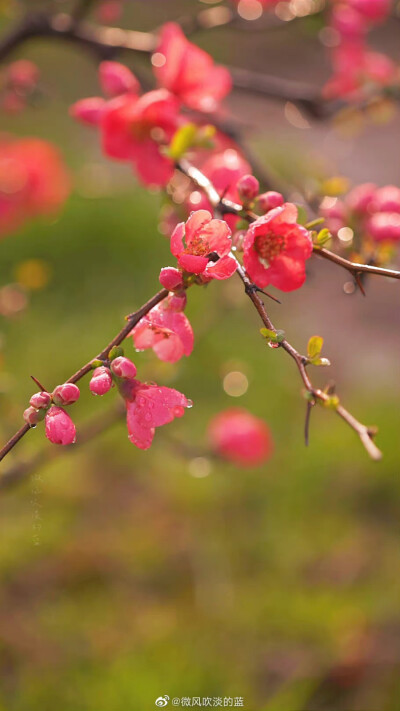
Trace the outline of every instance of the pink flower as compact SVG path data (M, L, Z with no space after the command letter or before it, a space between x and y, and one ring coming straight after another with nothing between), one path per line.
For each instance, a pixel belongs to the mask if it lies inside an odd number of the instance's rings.
M193 331L189 321L185 314L171 309L168 303L162 302L156 306L145 316L138 323L131 332L135 347L139 350L152 348L160 360L168 362L177 362L183 355L189 356L193 349Z
M371 22L381 22L389 15L392 3L391 0L350 0L350 5L362 15Z
M101 123L103 149L106 155L121 160L132 161L142 182L147 185L164 186L172 176L174 168L173 161L162 154L162 147L169 143L179 124L177 100L166 90L161 89L156 91L151 91L138 98L131 94L124 94L109 102L108 108L104 113Z
M69 112L72 117L84 124L92 126L98 126L100 122L107 105L107 103L105 99L101 97L90 97L78 101L70 107Z
M376 190L372 204L370 209L374 212L395 212L400 213L400 188L394 185L388 185Z
M35 87L39 79L39 70L36 64L35 64L29 60L20 59L13 62L7 67L8 81L15 88L25 91L29 90L30 91Z
M28 138L13 140L7 136L0 139L0 236L16 229L28 219L38 215L55 214L68 196L70 188L70 181L64 165L58 151L49 143L40 139Z
M374 214L370 217L367 223L367 229L372 238L377 241L397 242L400 241L400 214L395 212L382 212Z
M353 213L363 214L368 212L374 199L377 188L375 184L371 183L364 183L353 188L346 197L346 205Z
M138 94L140 90L140 85L137 79L128 67L120 63L111 61L102 61L99 67L99 77L100 85L104 94L109 97L113 97L118 96L127 92Z
M55 444L68 445L76 442L76 428L71 418L63 408L55 406L52 406L48 411L45 417L45 431L46 437L53 443Z
M75 383L67 383L57 386L54 390L52 394L52 398L55 405L68 405L72 404L78 400L80 396L80 392L78 387Z
M116 377L130 380L135 378L137 371L135 364L129 359L125 357L121 356L112 360L110 367L112 372Z
M129 393L125 398L127 410L127 423L129 438L131 442L141 449L148 449L152 442L156 427L169 423L176 417L181 417L184 413L184 409L192 405L183 394L174 389L152 385L148 385L139 381L132 381Z
M297 209L295 205L290 203L286 203L281 207L272 210L251 224L244 239L244 265L250 277L257 286L264 287L270 284L283 291L291 291L302 286L305 280L305 261L312 255L312 240L307 230L296 223L297 215Z
M262 464L271 456L273 449L272 439L269 429L263 420L256 417L246 410L239 408L233 408L223 411L211 419L208 431L209 438L213 447L219 455L241 466L256 466Z
M162 29L160 37L160 43L153 58L154 72L160 85L166 88L179 97L181 101L192 109L209 112L215 111L219 102L230 92L232 83L229 72L224 67L216 66L210 55L187 40L180 27L174 23L167 23Z
M112 378L109 368L102 366L98 366L100 367L95 368L89 384L89 388L93 394L101 396L107 393L111 389L112 385Z
M201 170L210 180L220 195L236 203L240 203L239 194L237 188L237 184L241 177L251 172L251 167L236 149L232 143L228 143L228 147L221 151L214 153L203 162L201 160L199 166ZM206 209L211 210L212 208L207 198L196 190L190 194L187 206L190 210ZM224 219L233 231L238 220L237 216L227 214ZM222 138L218 136L219 143L224 143Z
M190 214L186 223L178 224L171 237L171 250L173 255L177 257L179 265L183 270L209 278L224 279L228 278L236 271L236 262L232 257L228 256L231 249L231 232L225 220L212 219L211 213L205 210L199 210ZM220 258L216 261L210 261L210 256L214 254Z

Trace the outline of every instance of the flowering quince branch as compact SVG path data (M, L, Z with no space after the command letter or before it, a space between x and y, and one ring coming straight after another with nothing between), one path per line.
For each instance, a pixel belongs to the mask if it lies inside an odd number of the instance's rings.
M115 347L119 346L127 337L138 322L153 308L169 295L167 289L162 289L140 308L129 316L126 324L112 340L103 349L95 358L90 360L65 381L72 384L76 383L93 369L93 361L102 361L108 357L111 350ZM28 433L31 428L37 424L36 422L29 424L28 422L18 430L9 440L0 451L0 461L7 455L24 436Z
M314 387L308 375L306 367L309 362L309 358L299 353L284 337L272 345L283 348L293 359L298 369L307 393L306 442L308 438L308 423L311 406L318 403L334 410L357 434L366 450L372 459L379 460L382 454L373 441L376 430L361 423L349 412L342 406L337 397ZM250 222L255 222L256 215L244 210L242 206L221 198L209 179L198 169L185 160L181 160L177 167L194 181L199 188L205 191L210 202L217 212L228 213L235 213L246 218ZM246 293L254 305L265 327L273 334L279 333L275 328L267 313L263 302L258 293L260 291L250 279L247 273L235 256L231 255L236 263L236 271L244 286ZM400 278L400 272L390 273L394 270L376 270L371 266L371 273L382 274L389 276L397 275L396 278ZM340 264L353 273L358 272L361 265L354 265L347 260ZM336 261L336 255L325 250L325 258L333 257L332 261Z

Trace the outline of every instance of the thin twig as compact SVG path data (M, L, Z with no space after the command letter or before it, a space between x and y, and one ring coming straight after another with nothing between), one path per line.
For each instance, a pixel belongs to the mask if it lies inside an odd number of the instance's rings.
M147 313L167 296L168 292L165 288L157 293L139 309L129 316L126 324L110 342L104 347L100 353L89 361L65 381L75 383L92 370L92 365L93 361L106 359L112 348L121 344L125 339L133 328L140 320ZM26 434L31 428L27 423L17 431L4 446L0 451L0 462Z

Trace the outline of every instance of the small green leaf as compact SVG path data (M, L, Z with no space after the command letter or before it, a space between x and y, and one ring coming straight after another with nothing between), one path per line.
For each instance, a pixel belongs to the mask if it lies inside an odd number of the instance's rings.
M323 358L317 357L310 360L311 364L317 366L330 366L331 364L328 358L322 357Z
M98 359L94 359L91 363L92 370L96 368L104 365L103 361Z
M312 360L318 357L322 349L323 343L323 338L319 336L314 336L309 339L307 347L307 354L309 359Z
M322 246L324 244L329 240L330 240L332 236L330 232L327 228L323 228L318 234L316 240L318 245Z
M305 226L308 221L308 216L305 208L301 205L296 205L297 207L298 213L297 222L302 225Z
M124 355L124 349L120 346L114 346L110 351L108 355L109 359L112 360L116 358Z
M285 338L285 332L282 330L278 330L274 331L267 328L264 328L260 329L261 336L262 335L269 341L275 343L281 343Z
M168 149L168 154L171 159L178 162L192 146L196 141L196 136L199 128L193 123L188 123L178 129L173 136Z
M336 411L340 403L339 399L337 395L330 395L327 400L324 401L324 406L328 408Z

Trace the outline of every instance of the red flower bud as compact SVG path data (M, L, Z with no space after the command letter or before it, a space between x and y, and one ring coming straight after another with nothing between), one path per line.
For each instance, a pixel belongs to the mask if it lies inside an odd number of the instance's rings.
M68 445L76 442L76 428L71 418L63 408L52 406L48 411L45 418L45 431L46 437L53 443L55 444Z
M34 427L44 418L45 414L43 410L38 410L33 407L29 407L23 412L23 417L25 421L29 426Z
M78 386L73 383L65 383L56 387L52 394L52 398L55 405L69 405L74 403L79 399L80 393Z
M133 362L129 359L121 356L114 359L111 363L111 370L115 376L119 378L130 379L134 379L137 371L136 367Z
M237 184L237 188L240 200L244 203L252 202L257 196L259 192L259 181L252 175L248 174L243 176L238 180Z
M108 392L112 386L112 377L109 369L103 366L100 366L94 370L89 386L91 391L94 395L98 395L102 396Z
M51 402L51 396L47 391L42 391L34 394L30 399L30 404L33 408L38 409L46 409L50 406Z
M179 270L173 267L163 267L160 272L159 280L162 286L170 291L183 286L182 274Z
M258 196L258 202L259 206L263 213L265 213L274 208L280 206L284 204L284 198L281 193L274 191L268 191Z

